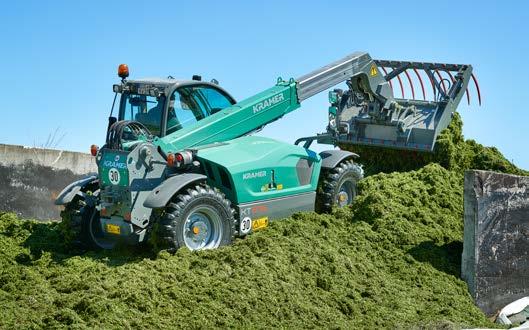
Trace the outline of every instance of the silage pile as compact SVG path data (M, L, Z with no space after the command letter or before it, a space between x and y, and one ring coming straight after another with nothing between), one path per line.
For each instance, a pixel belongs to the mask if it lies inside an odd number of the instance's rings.
M417 326L494 326L475 306L459 273L463 226L463 169L469 167L499 169L509 172L522 173L493 149L486 149L473 142L464 142L456 132L461 121L456 120L450 131L442 135L447 141L443 166L435 163L407 172L382 173L370 176L360 184L361 194L350 209L336 211L331 215L305 213L274 223L267 229L219 250L193 253L182 249L172 256L164 252L154 255L144 249L132 248L110 252L73 252L63 245L57 224L45 224L20 220L8 212L0 215L0 328L61 327L143 328L164 327L206 328L231 326L259 328L286 327L391 328ZM385 171L395 170L387 162ZM371 172L381 171L367 165Z

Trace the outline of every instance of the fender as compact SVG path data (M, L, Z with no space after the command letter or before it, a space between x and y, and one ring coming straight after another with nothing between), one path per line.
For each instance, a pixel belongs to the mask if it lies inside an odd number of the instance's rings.
M143 204L144 207L151 208L160 208L165 207L171 198L180 190L184 187L192 183L205 180L208 178L203 174L189 173L183 173L171 177L166 180L158 186L148 195Z
M96 175L92 175L79 180L72 183L63 189L60 193L53 204L58 205L63 205L67 204L72 201L76 194L83 188L89 184L95 181L98 179Z
M319 154L322 159L322 168L331 169L337 166L341 162L346 159L351 158L358 158L359 155L348 151L340 150L336 149L332 150L323 151Z

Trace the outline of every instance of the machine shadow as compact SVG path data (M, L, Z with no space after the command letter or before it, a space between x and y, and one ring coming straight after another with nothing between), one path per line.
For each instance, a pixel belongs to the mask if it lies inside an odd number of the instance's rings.
M414 259L420 262L428 263L438 270L450 275L460 278L461 274L461 258L463 247L463 243L460 241L455 241L442 245L438 245L432 241L425 241L407 251Z
M70 245L66 244L59 230L57 223L34 223L31 229L31 233L23 243L22 245L30 250L29 254L21 253L16 257L16 261L20 264L28 264L33 261L40 259L44 253L49 253L53 261L61 264L73 257L79 256L92 259L96 261L103 262L109 266L119 266L130 263L138 262L146 258L154 259L156 255L149 246L142 245L136 246L118 246L112 250L103 250L95 251L86 249L74 244Z

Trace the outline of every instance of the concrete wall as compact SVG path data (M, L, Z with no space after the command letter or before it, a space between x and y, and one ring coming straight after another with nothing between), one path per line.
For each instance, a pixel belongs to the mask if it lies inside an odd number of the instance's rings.
M88 154L58 150L42 149L0 144L0 211L12 211L25 218L46 219L59 219L60 208L54 205L53 202L58 193L68 184L88 174L98 172L94 158Z
M53 168L57 170L68 170L75 174L81 175L93 172L97 172L97 169L94 158L90 154L84 153L66 151L49 149L32 148L21 146L0 144L0 164L7 165L21 165L25 163L29 160L35 164Z
M529 177L516 176L484 171L469 171L465 174L464 197L465 208L464 231L464 245L462 259L462 277L467 283L477 305L488 315L492 315L509 303L522 297L529 295Z

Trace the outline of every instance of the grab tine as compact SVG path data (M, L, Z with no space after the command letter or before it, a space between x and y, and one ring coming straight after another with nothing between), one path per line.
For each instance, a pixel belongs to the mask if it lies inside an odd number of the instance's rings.
M478 98L478 102L481 107L481 95L479 85L477 81L477 79L473 73L472 72L471 77L473 80L477 90Z
M399 75L396 76L398 80L401 90L402 97L403 99L405 98L403 84L399 73Z
M405 75L406 75L410 85L412 94L412 98L415 99L414 85L413 84L409 74L407 71L408 70L404 70Z
M453 83L455 82L455 78L453 76L450 71L446 70L445 71L449 76L451 80L452 84Z
M445 84L443 79L439 71L436 68L435 72L437 75L440 81L444 94L447 94L447 92Z
M420 83L423 95L423 100L426 100L425 94L425 90L423 82L421 77L419 73L416 68L413 68L413 70L417 76Z

